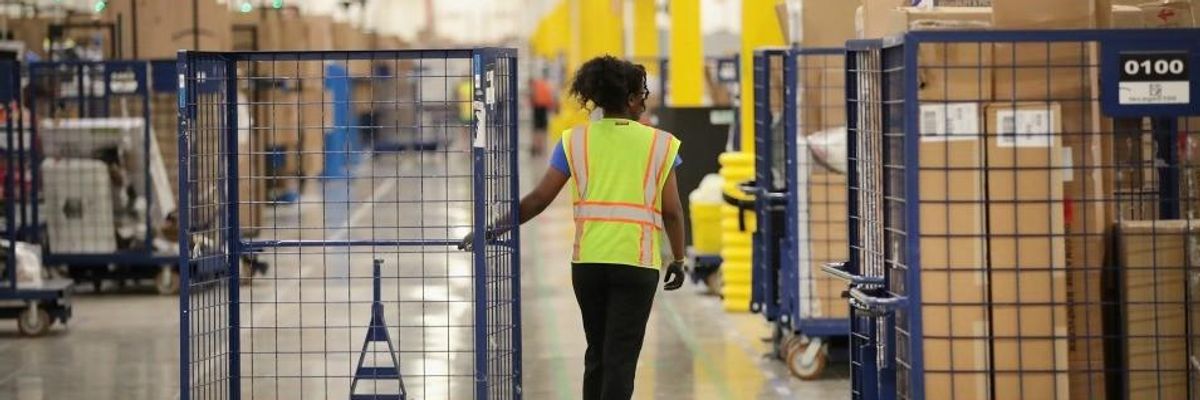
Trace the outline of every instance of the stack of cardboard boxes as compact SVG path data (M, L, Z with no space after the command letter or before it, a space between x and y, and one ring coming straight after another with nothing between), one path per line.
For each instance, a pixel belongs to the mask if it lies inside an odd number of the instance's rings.
M801 300L805 316L815 318L849 318L849 309L841 294L845 289L844 283L825 274L821 267L827 263L844 261L848 259L847 202L847 180L843 171L835 171L817 163L809 163L807 181L808 216L800 220L808 234L808 260L800 260L800 266L809 270L800 276L811 276L811 280L802 279L800 283L811 282L811 286L800 292L810 294ZM797 57L796 66L798 85L797 136L811 136L845 127L845 82L844 57L840 56ZM794 42L803 47L842 47L847 40L854 38L853 21L857 3L848 1L806 2L796 17L798 26L792 29Z
M921 138L919 156L921 310L923 314L926 399L1036 398L1101 399L1112 397L1145 398L1178 398L1149 383L1150 372L1134 373L1158 365L1153 377L1171 375L1164 382L1186 381L1186 369L1161 360L1170 356L1173 363L1186 360L1174 346L1146 347L1163 341L1137 339L1147 325L1178 330L1175 318L1183 314L1183 300L1180 288L1147 285L1146 275L1125 275L1123 298L1113 298L1111 272L1115 262L1147 264L1123 250L1145 245L1144 240L1124 247L1113 247L1114 224L1119 218L1114 196L1118 175L1113 133L1121 123L1099 113L1098 47L1091 43L921 43L918 51L918 116ZM1172 2L1131 6L1100 1L1007 0L990 7L905 8L896 0L864 0L860 33L866 38L892 35L915 29L1019 29L1190 26L1190 3ZM1149 318L1146 313L1119 313L1116 301L1130 302L1155 291L1160 302L1176 307ZM1160 260L1155 265L1182 272L1183 260ZM1122 340L1106 340L1116 326L1128 326ZM1152 23L1147 16L1171 15L1167 22Z
M175 58L179 49L206 50L227 50L232 48L232 32L233 14L225 3L214 0L203 0L188 2L186 7L177 1L147 0L111 0L101 17L103 21L117 24L119 32L121 54L128 58L143 59Z

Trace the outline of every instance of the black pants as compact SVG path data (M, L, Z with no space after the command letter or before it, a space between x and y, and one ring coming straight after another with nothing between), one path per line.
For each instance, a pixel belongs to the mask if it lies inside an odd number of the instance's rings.
M588 346L586 351L583 393L583 400L629 400L633 393L637 361L643 344L644 334L658 284L659 274L657 270L623 265L579 263L572 266L573 287L582 313L583 325Z

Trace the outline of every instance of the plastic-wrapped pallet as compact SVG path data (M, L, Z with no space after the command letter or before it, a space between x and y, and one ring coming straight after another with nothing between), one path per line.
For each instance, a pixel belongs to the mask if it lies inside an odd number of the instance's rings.
M41 252L40 247L36 245L24 242L16 242L15 255L16 253L17 280L21 285L40 286L43 281L43 270L40 256Z
M62 254L96 254L111 253L117 250L114 215L113 192L109 180L109 166L101 160L76 158L50 159L43 160L41 167L44 184L49 243L54 252ZM84 182L100 182L105 184L81 186Z

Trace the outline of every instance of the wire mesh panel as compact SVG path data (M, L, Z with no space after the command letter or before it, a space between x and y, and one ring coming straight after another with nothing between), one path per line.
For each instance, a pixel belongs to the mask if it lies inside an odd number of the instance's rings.
M33 138L37 149L22 167L30 173L34 195L42 201L32 203L31 219L33 234L43 244L44 260L49 265L100 266L142 264L156 267L174 262L175 245L158 233L168 213L175 209L175 198L167 177L167 170L160 152L165 145L156 140L149 122L149 80L147 63L139 61L31 63L28 67Z
M755 81L753 97L755 108L756 173L754 193L757 227L752 236L754 246L752 252L753 261L751 299L750 310L761 313L770 321L775 321L779 314L779 269L780 243L783 238L784 195L788 189L785 172L786 164L784 140L784 89L783 68L787 52L786 48L756 49L753 62Z
M894 344L899 340L894 327L904 317L893 311L898 301L884 283L893 283L905 276L889 272L894 268L905 268L904 244L908 232L903 211L908 200L908 190L901 179L907 155L903 147L903 126L899 123L902 87L898 85L903 61L899 49L877 40L849 41L846 59L847 147L849 260L843 269L832 269L835 275L850 281L850 295L852 394L856 398L892 398L897 382Z
M876 333L875 342L895 341L896 397L906 399L1014 398L1081 399L1173 399L1195 397L1197 382L1189 378L1188 273L1196 247L1195 138L1200 107L1186 95L1198 88L1195 69L1170 70L1171 62L1193 63L1200 53L1196 30L1154 31L952 32L908 32L895 47L882 46L879 86L858 87L858 95L875 101L859 102L851 132L851 260L869 276L882 265L887 286L877 293L851 289L852 302L894 308L895 328ZM879 225L864 223L866 215L880 215ZM888 52L903 56L903 64L889 62ZM1160 71L1147 73L1140 66L1162 64ZM881 129L872 132L870 118L881 122Z
M180 182L185 270L181 295L181 393L183 399L458 399L521 398L518 231L508 227L517 209L516 134L516 54L507 49L397 51L180 53ZM293 203L244 196L248 189L280 179L293 180L301 191ZM367 130L383 135L404 135L414 142L438 144L383 151L350 138ZM274 268L239 290L239 258L251 253ZM269 171L254 160L278 157L327 172L317 176ZM339 115L351 109L414 115L412 119L355 119ZM461 104L474 112L471 120L444 117L442 110L456 110ZM252 102L243 94L263 85L278 92ZM456 96L460 82L471 87L469 100ZM455 249L469 232L483 232L465 242L471 251ZM305 134L322 145L314 148L298 144ZM257 221L245 219L250 209L262 215Z
M826 264L845 261L848 247L846 198L846 155L845 48L804 48L791 51L785 70L788 92L785 105L788 115L785 119L786 178L790 187L788 200L785 270L781 292L783 296L781 312L791 317L793 329L811 336L846 335L849 309L841 295L844 285L820 271Z

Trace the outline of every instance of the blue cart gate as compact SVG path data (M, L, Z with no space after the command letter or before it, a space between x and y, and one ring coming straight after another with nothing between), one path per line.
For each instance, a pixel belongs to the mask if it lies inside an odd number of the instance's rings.
M803 378L819 377L828 360L844 361L849 330L848 309L840 294L843 290L835 279L821 272L826 264L844 259L847 249L846 176L844 144L845 128L845 48L790 48L783 66L784 92L783 155L776 155L775 165L782 165L786 179L786 218L780 229L785 233L781 256L780 319L794 339L788 344L787 363L793 374Z
M850 41L847 61L850 245L849 263L832 271L851 281L853 382L854 398L947 399L979 398L1130 399L1200 399L1196 306L1195 261L1200 201L1197 173L1200 105L1195 96L1200 88L1200 30L1105 31L919 31L883 40Z
M505 228L517 210L517 61L515 49L306 52L180 52L179 64L179 161L181 278L180 305L181 399L521 399L519 230ZM280 177L249 161L268 151L251 143L289 143L309 130L331 132L356 129L332 115L331 108L342 101L319 96L269 97L244 103L236 97L258 86L321 85L328 64L347 70L352 103L419 114L424 107L471 107L475 117L468 122L445 119L378 120L369 128L384 135L401 129L444 145L424 151L380 152L346 143L340 148L325 147L311 155L333 152L363 161L346 174L326 176L301 192L297 201L286 206L245 198L246 190ZM249 253L274 266L270 272L239 288L238 259ZM453 96L458 82L470 83L474 99L462 104ZM388 90L416 86L416 95L403 101ZM309 159L307 150L288 150L290 159ZM262 213L256 221L243 219L252 208ZM257 107L253 120L239 115ZM469 232L489 232L461 241ZM246 230L257 232L253 239L242 235Z

